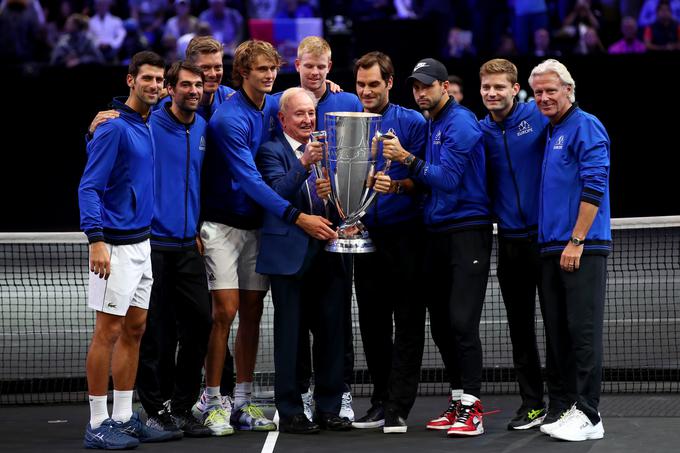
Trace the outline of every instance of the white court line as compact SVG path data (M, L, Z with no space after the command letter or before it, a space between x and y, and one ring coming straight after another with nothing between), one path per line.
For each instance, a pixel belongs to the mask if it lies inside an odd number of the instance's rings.
M276 411L273 418L274 423L277 425L277 431L268 432L265 442L261 451L261 453L273 453L279 434L278 427L279 423L278 422L279 417L278 415L278 411Z

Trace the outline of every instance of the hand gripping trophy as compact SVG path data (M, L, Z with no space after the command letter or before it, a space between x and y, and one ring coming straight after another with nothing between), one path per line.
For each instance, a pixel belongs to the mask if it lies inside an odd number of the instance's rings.
M328 251L342 253L366 253L373 252L375 248L365 227L360 220L377 195L373 188L379 141L394 137L393 131L383 134L379 131L382 117L378 114L359 112L332 112L325 114L326 131L319 131L312 134L314 140L325 141L324 152L324 159L316 165L317 178L322 176L324 167L331 183L330 201L336 208L342 221L338 229L338 238L330 241L324 248ZM390 161L387 159L384 171L389 170Z

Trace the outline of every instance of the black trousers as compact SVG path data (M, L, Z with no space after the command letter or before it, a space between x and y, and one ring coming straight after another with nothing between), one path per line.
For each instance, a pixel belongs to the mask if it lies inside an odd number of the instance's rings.
M221 380L220 383L220 391L221 395L232 395L232 397L234 393L235 381L235 372L234 359L228 347L227 347Z
M270 279L274 312L274 349L276 406L281 417L289 417L303 413L303 409L299 385L299 361L304 359L305 355L300 353L301 338L308 338L310 329L314 337L313 352L315 387L314 395L318 412L338 414L340 407L341 397L344 390L343 375L344 336L343 297L351 272L343 255L323 251L323 242L314 240L310 245L302 268L298 274L289 276L271 275Z
M452 388L462 388L464 392L478 397L481 390L482 368L482 349L479 334L479 327L489 273L492 242L492 229L486 228L480 229L435 233L431 232L427 234L426 254L424 269L426 273L425 284L430 315L433 340L440 350Z
M545 319L544 299L541 288L541 263L538 245L536 239L508 239L498 236L498 263L497 274L506 310L511 340L513 347L513 362L523 407L533 408L544 407L544 390L541 369L541 361L536 339L535 322L536 291L538 290L541 311ZM557 401L553 401L555 394L561 392L562 387L556 367L556 362L550 347L546 346L546 378L551 407L560 406Z
M574 272L565 272L559 267L560 256L542 257L541 262L541 271L545 304L545 316L546 330L554 356L559 358L557 366L561 378L565 383L564 389L557 397L566 408L574 402L595 425L599 420L598 409L601 389L603 342L603 324L606 287L606 270L607 260L606 256L590 255L582 255L580 262L580 269Z
M408 225L401 227L387 229L371 228L370 235L376 247L376 252L354 256L356 294L359 311L360 330L368 369L373 383L372 404L383 404L406 419L414 403L418 388L424 341L425 307L422 298L422 261L423 229Z
M189 410L199 396L203 366L212 323L210 299L203 260L197 250L183 251L151 251L151 257L154 280L147 317L146 330L141 342L136 386L138 395L146 412L152 415L163 409L163 402L171 399L173 411Z
M351 311L352 305L352 274L353 270L352 265L353 255L349 254L342 254L343 264L348 271L349 275L342 290L343 311L344 349L343 358L343 378L345 386L345 391L350 391L354 378L354 358L353 335L353 324ZM301 337L298 367L298 386L300 393L306 393L310 386L312 374L312 359L313 353L310 347L310 338L309 332ZM307 324L313 321L307 320Z

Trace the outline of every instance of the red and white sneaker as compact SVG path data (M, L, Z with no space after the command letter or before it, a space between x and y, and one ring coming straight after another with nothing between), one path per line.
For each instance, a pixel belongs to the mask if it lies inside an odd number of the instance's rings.
M471 405L460 404L459 414L452 426L447 430L447 436L476 436L484 433L483 422L483 411L481 401L477 400Z
M453 425L457 418L459 413L461 402L460 400L455 400L450 397L449 400L449 405L447 409L437 418L431 420L427 423L426 428L430 430L448 430Z

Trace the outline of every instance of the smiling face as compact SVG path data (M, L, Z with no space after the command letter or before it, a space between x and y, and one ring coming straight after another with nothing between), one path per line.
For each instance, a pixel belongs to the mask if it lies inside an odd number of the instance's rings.
M130 89L130 97L134 99L135 104L140 103L148 107L154 105L158 102L160 92L163 87L164 73L164 68L153 66L148 64L144 64L139 67L138 74L134 77L130 74L127 75L127 83Z
M310 135L314 131L316 118L314 103L308 94L304 92L297 92L288 99L284 110L279 112L279 117L283 131L298 142L305 143L309 140Z
M495 120L504 119L513 107L513 100L519 91L520 87L518 83L511 83L507 75L503 73L496 73L492 74L484 74L481 79L480 93L485 106Z
M212 53L202 53L197 55L193 63L201 69L205 77L204 90L207 93L211 94L217 91L221 83L223 76L223 57L222 52L216 52Z
M279 67L275 61L264 55L258 55L255 59L248 73L242 73L244 89L264 94L271 92L278 72Z
M554 124L567 112L572 105L572 103L569 99L572 89L571 85L564 84L555 72L547 72L543 74L538 74L533 77L531 84L536 102L541 112Z
M356 90L361 102L364 107L365 111L373 113L378 113L382 111L389 101L389 91L393 85L393 80L391 76L387 82L383 79L378 63L366 69L360 67L357 71L356 82Z
M330 59L330 55L326 53L318 55L307 52L302 55L302 57L295 60L295 67L300 75L300 82L302 87L316 94L323 93L327 75L331 69L332 63Z
M168 91L172 98L174 104L181 110L188 113L194 112L198 110L201 97L203 93L203 83L201 77L198 75L186 70L180 70L176 87L169 86Z

